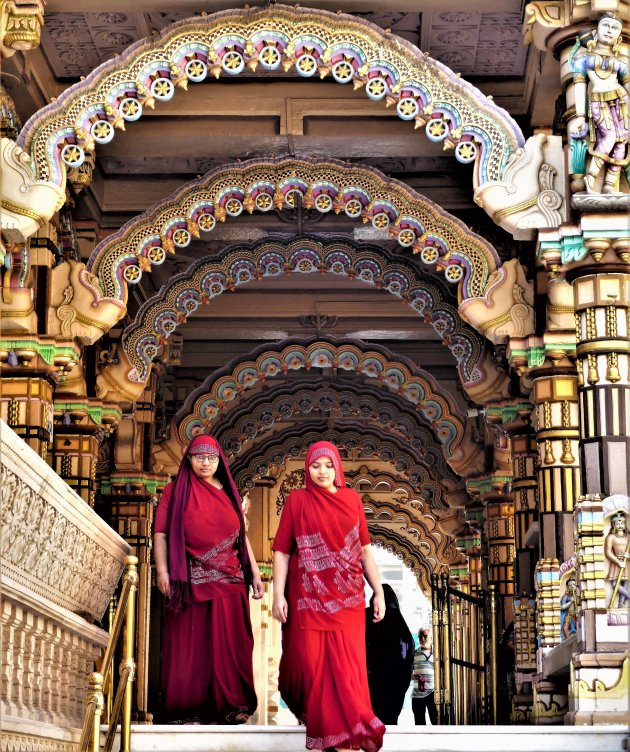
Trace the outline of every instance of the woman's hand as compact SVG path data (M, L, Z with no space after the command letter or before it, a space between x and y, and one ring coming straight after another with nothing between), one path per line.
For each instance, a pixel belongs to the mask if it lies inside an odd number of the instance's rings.
M261 577L259 572L253 572L252 589L252 597L257 600L262 598L264 594L265 590Z
M283 595L279 595L274 597L272 612L273 617L282 623L286 623L288 616L288 605L286 599Z
M382 589L379 591L375 591L374 595L373 606L373 612L374 616L373 621L374 623L381 621L384 617L386 608L385 605L384 593L383 593Z
M171 593L170 588L170 580L168 571L157 572L157 586L160 592L165 596L170 597Z

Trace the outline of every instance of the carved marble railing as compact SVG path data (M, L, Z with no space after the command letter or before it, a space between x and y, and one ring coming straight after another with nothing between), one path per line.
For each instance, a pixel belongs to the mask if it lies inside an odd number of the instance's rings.
M120 576L129 547L37 454L4 423L0 420L0 563L1 623L0 716L2 720L1 752L16 750L69 752L75 750L84 711L88 675L107 640L107 633L92 623L102 616Z

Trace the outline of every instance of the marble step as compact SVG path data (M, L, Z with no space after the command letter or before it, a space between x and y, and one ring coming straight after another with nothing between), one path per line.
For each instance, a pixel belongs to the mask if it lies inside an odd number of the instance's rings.
M558 726L513 726L479 727L468 726L409 728L390 726L385 736L383 752L521 752L626 752L627 728L623 726L582 726L578 727ZM290 726L174 726L170 725L138 726L132 729L132 752L303 752L305 748L304 728ZM118 738L114 745L114 752L120 752Z

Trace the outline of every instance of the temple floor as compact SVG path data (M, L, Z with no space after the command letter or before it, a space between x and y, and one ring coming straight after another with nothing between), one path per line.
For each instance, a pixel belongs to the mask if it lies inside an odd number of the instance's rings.
M404 729L389 726L384 741L383 752L460 752L464 749L468 752L564 752L617 752L626 749L627 728L621 725L592 727L544 726L506 726L484 727L460 726ZM132 726L132 752L206 752L210 750L224 752L301 752L305 749L304 728L285 726L178 726L167 725L141 726ZM114 752L119 752L118 739L114 745Z

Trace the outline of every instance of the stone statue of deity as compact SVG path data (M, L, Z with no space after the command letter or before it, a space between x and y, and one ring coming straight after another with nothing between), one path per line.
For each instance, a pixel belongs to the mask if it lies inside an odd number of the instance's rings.
M600 193L611 194L618 192L621 170L629 164L628 144L630 137L630 117L629 112L630 74L627 59L620 53L622 26L622 19L611 13L606 13L601 18L594 33L580 36L569 58L569 63L575 87L575 102L576 116L570 128L570 135L574 138L587 137L590 160L584 180L588 194L598 192L598 178L603 174Z
M624 608L630 599L630 593L628 587L630 576L630 538L627 525L626 513L619 511L611 516L610 530L604 541L604 554L609 563L606 579L610 582L612 590L609 608Z

